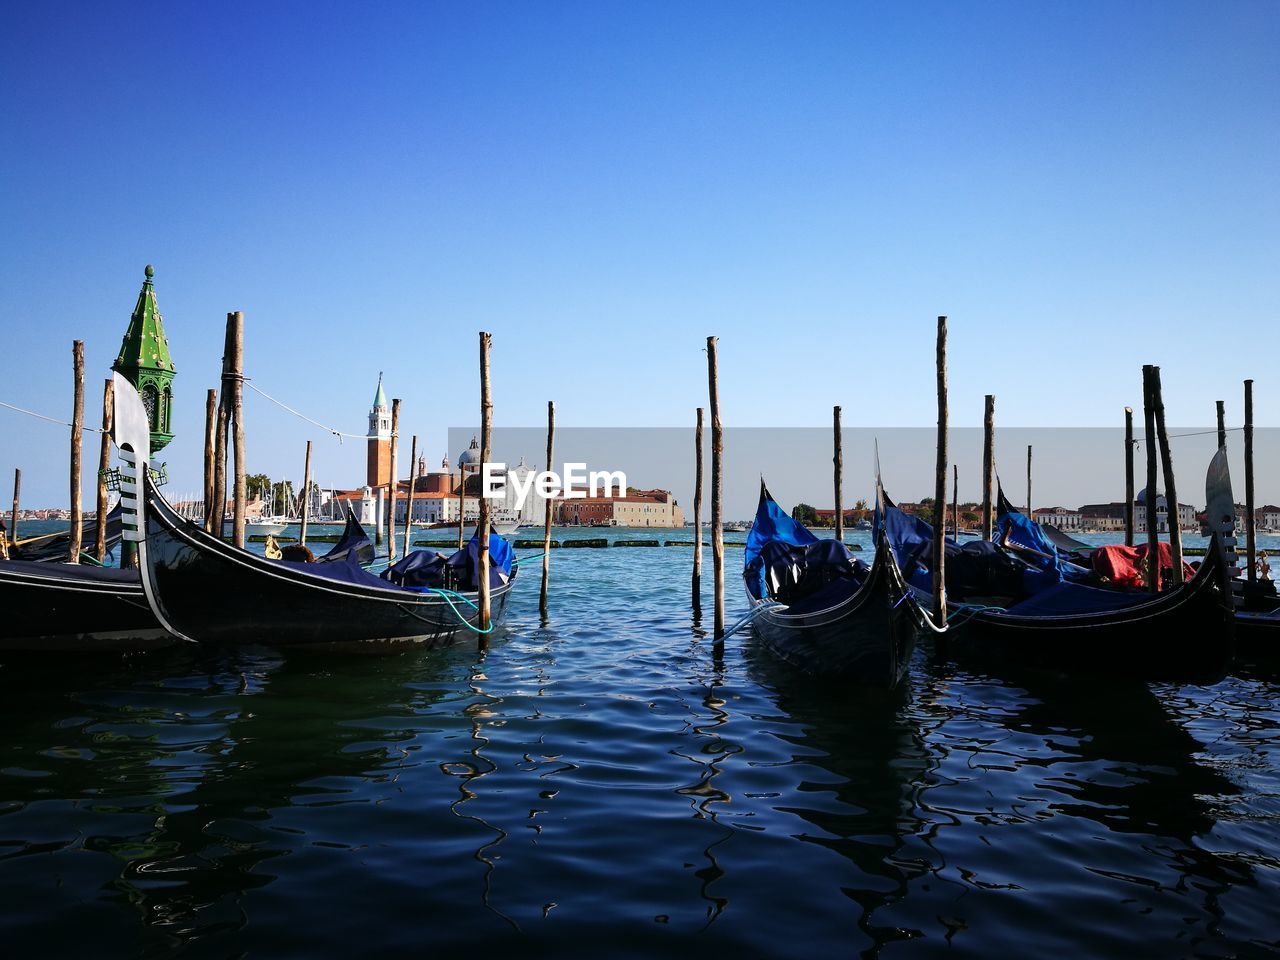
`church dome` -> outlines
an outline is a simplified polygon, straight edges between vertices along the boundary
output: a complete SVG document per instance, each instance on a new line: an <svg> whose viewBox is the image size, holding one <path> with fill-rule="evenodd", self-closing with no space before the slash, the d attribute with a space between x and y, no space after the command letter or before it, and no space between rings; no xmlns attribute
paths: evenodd
<svg viewBox="0 0 1280 960"><path fill-rule="evenodd" d="M1146 502L1146 490L1145 487L1136 494L1134 502L1138 505L1144 506ZM1167 508L1167 500L1163 494L1157 493L1156 498L1156 509Z"/></svg>
<svg viewBox="0 0 1280 960"><path fill-rule="evenodd" d="M479 464L480 455L477 438L473 436L469 449L460 454L457 461L460 468L475 466Z"/></svg>

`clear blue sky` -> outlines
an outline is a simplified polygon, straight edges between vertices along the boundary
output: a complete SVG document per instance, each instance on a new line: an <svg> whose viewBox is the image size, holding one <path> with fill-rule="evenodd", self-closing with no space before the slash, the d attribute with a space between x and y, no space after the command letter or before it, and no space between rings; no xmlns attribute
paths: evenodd
<svg viewBox="0 0 1280 960"><path fill-rule="evenodd" d="M71 339L86 340L91 418L149 261L177 369L177 439L165 453L178 492L199 487L204 390L215 385L226 311L247 312L247 373L267 391L342 429L362 431L379 369L434 461L449 428L477 419L476 330L493 331L496 422L536 425L553 397L565 426L681 425L706 398L703 337L720 335L724 421L735 426L824 425L839 402L850 426L931 424L934 316L951 315L951 404L956 424L980 423L983 393L995 392L1004 425L1118 425L1124 403L1140 406L1140 363L1161 363L1171 422L1208 423L1220 395L1238 421L1241 378L1255 376L1258 422L1279 425L1280 338L1276 328L1280 268L1280 3L450 3L355 3L10 4L0 36L0 356L0 400L69 416ZM249 395L250 469L299 477L304 439L317 438L316 471L322 483L357 482L364 471L361 444L338 444ZM21 465L27 505L66 503L66 431L0 410L0 486Z"/></svg>

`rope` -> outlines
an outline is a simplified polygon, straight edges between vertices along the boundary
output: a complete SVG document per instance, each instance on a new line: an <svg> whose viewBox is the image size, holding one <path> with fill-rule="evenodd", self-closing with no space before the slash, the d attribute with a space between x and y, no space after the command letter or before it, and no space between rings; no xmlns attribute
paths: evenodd
<svg viewBox="0 0 1280 960"><path fill-rule="evenodd" d="M450 595L454 596L470 605L474 609L478 609L477 605L466 597L453 591L433 587L431 592L439 594L446 602L461 624L477 634L486 635L492 632L495 626L492 621L486 629L481 629L471 624L461 612L455 607Z"/></svg>
<svg viewBox="0 0 1280 960"><path fill-rule="evenodd" d="M343 438L367 439L366 435L343 432L319 422L271 396L259 388L247 378L241 378L251 389L269 401L296 416L318 427L339 438L340 443Z"/></svg>
<svg viewBox="0 0 1280 960"><path fill-rule="evenodd" d="M0 406L41 420L69 427L74 425L68 421L63 421L56 418L47 416L6 402L0 401ZM82 426L82 429L89 432L102 433L102 429L89 426Z"/></svg>
<svg viewBox="0 0 1280 960"><path fill-rule="evenodd" d="M1214 435L1219 432L1215 429L1176 434L1172 434L1168 435L1168 439ZM1244 427L1229 427L1225 428L1225 432L1232 432L1243 431ZM1134 437L1133 444L1145 443L1145 436L1140 437Z"/></svg>

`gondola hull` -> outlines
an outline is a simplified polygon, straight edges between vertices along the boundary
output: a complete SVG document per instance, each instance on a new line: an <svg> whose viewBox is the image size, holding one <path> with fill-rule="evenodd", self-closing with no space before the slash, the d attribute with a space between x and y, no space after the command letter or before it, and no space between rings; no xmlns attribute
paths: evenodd
<svg viewBox="0 0 1280 960"><path fill-rule="evenodd" d="M870 572L860 587L809 610L804 602L791 608L761 609L752 626L761 644L776 656L807 672L844 679L850 682L892 688L901 681L916 645L923 637L937 632L903 580L886 544L882 540Z"/></svg>
<svg viewBox="0 0 1280 960"><path fill-rule="evenodd" d="M1189 582L1131 608L1094 613L1057 616L1028 616L959 607L952 609L946 643L947 655L988 665L1041 668L1069 674L1094 675L1135 680L1211 684L1226 675L1234 655L1234 620L1219 550L1211 548L1196 575Z"/></svg>
<svg viewBox="0 0 1280 960"><path fill-rule="evenodd" d="M413 644L429 647L444 645L463 635L474 637L479 613L460 599L449 600L440 595L346 582L267 559L230 546L177 516L148 480L146 490L144 566L148 598L160 620L181 636L201 642L371 652ZM491 592L492 623L501 621L515 576L514 568L510 582Z"/></svg>
<svg viewBox="0 0 1280 960"><path fill-rule="evenodd" d="M0 561L0 651L12 653L44 653L58 651L120 653L142 651L168 646L178 641L159 624L147 602L139 575L135 572L32 561Z"/></svg>

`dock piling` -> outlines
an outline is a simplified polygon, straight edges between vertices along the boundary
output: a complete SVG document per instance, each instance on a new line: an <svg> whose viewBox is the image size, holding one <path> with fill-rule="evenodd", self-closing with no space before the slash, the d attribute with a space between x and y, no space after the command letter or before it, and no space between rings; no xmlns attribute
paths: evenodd
<svg viewBox="0 0 1280 960"><path fill-rule="evenodd" d="M308 440L306 444L304 463L304 474L300 513L300 527L299 542L302 546L306 545L310 500L309 494L311 470L312 441Z"/></svg>
<svg viewBox="0 0 1280 960"><path fill-rule="evenodd" d="M1218 446L1220 449L1226 447L1225 404L1223 400L1217 400L1216 403Z"/></svg>
<svg viewBox="0 0 1280 960"><path fill-rule="evenodd" d="M694 547L692 581L691 585L692 595L692 609L695 617L701 617L701 585L703 552L702 545L702 516L703 474L703 431L704 409L700 407L696 409L695 444L695 480L693 510L694 532Z"/></svg>
<svg viewBox="0 0 1280 960"><path fill-rule="evenodd" d="M945 583L945 519L946 497L946 468L948 464L948 420L946 358L947 316L938 316L936 342L937 392L938 413L936 447L935 487L932 522L934 526L932 583L933 603L932 617L936 627L940 628L946 626L947 614Z"/></svg>
<svg viewBox="0 0 1280 960"><path fill-rule="evenodd" d="M411 445L410 472L406 508L406 520L404 534L402 555L407 556L411 548L411 537L416 480L417 458L417 436L412 434Z"/></svg>
<svg viewBox="0 0 1280 960"><path fill-rule="evenodd" d="M1124 508L1125 544L1128 548L1134 546L1134 534L1135 530L1134 517L1134 499L1135 495L1134 482L1134 455L1133 412L1132 407L1125 406L1125 503Z"/></svg>
<svg viewBox="0 0 1280 960"><path fill-rule="evenodd" d="M958 495L958 465L953 464L952 512L953 537L953 541L959 543L959 528Z"/></svg>
<svg viewBox="0 0 1280 960"><path fill-rule="evenodd" d="M229 340L231 347L231 354L227 378L231 391L231 416L233 429L234 479L233 530L233 545L242 550L245 546L247 496L246 491L245 435L243 413L243 355L244 315L240 310L228 314Z"/></svg>
<svg viewBox="0 0 1280 960"><path fill-rule="evenodd" d="M1026 515L1029 520L1034 520L1032 490L1032 461L1033 449L1032 445L1028 444L1027 449L1026 488Z"/></svg>
<svg viewBox="0 0 1280 960"><path fill-rule="evenodd" d="M398 433L400 400L393 397L391 417L390 460L390 473L387 496L387 507L385 520L388 557L388 562L394 562L396 555L395 512L397 499L398 453Z"/></svg>
<svg viewBox="0 0 1280 960"><path fill-rule="evenodd" d="M1245 379L1244 384L1244 456L1245 484L1246 540L1247 581L1251 586L1257 579L1256 560L1256 535L1255 526L1253 426L1253 379Z"/></svg>
<svg viewBox="0 0 1280 960"><path fill-rule="evenodd" d="M723 437L718 395L717 338L710 335L707 339L709 397L712 435L712 458L711 497L714 592L714 652L716 656L722 655L724 643L724 573L723 510Z"/></svg>
<svg viewBox="0 0 1280 960"><path fill-rule="evenodd" d="M73 413L71 425L70 476L70 501L71 522L68 552L68 562L72 564L80 563L83 530L82 485L82 459L84 404L84 342L76 339L73 343Z"/></svg>
<svg viewBox="0 0 1280 960"><path fill-rule="evenodd" d="M552 497L546 497L544 503L544 529L541 584L539 605L540 615L545 619L548 612L549 570L549 558L551 547L551 539L554 504ZM548 415L546 461L545 470L550 471L554 470L554 450L555 406L554 401L548 401Z"/></svg>
<svg viewBox="0 0 1280 960"><path fill-rule="evenodd" d="M837 404L833 409L833 429L834 451L833 457L834 475L834 498L835 502L834 533L836 541L843 542L842 478L842 446L841 407Z"/></svg>
<svg viewBox="0 0 1280 960"><path fill-rule="evenodd" d="M1147 577L1149 590L1153 593L1159 592L1159 544L1156 520L1157 459L1152 365L1143 365L1143 376L1145 448L1147 461L1146 475L1147 479L1144 502L1148 550Z"/></svg>
<svg viewBox="0 0 1280 960"><path fill-rule="evenodd" d="M488 646L487 632L491 626L491 604L489 575L490 557L489 545L490 525L490 513L489 502L482 487L478 496L479 514L477 533L479 544L479 611L480 629L486 632L479 634L479 646L482 650ZM480 467L483 479L484 466L491 456L491 441L492 407L490 391L490 357L491 333L480 332L481 415L481 444Z"/></svg>
<svg viewBox="0 0 1280 960"><path fill-rule="evenodd" d="M217 411L217 390L208 389L206 401L206 420L204 442L204 528L209 533L214 533L215 471L214 467L216 447Z"/></svg>
<svg viewBox="0 0 1280 960"><path fill-rule="evenodd" d="M1169 523L1169 536L1171 551L1172 575L1172 586L1179 586L1183 581L1183 556L1177 495L1170 447L1166 427L1159 366L1152 366L1153 404L1157 437L1159 443Z"/></svg>
<svg viewBox="0 0 1280 960"><path fill-rule="evenodd" d="M16 547L18 539L19 508L21 481L21 468L15 468L14 475L11 521L9 533L11 547Z"/></svg>
<svg viewBox="0 0 1280 960"><path fill-rule="evenodd" d="M982 529L984 541L990 541L993 535L994 525L993 511L995 470L994 459L994 417L995 399L994 395L986 395L984 406L984 431Z"/></svg>

